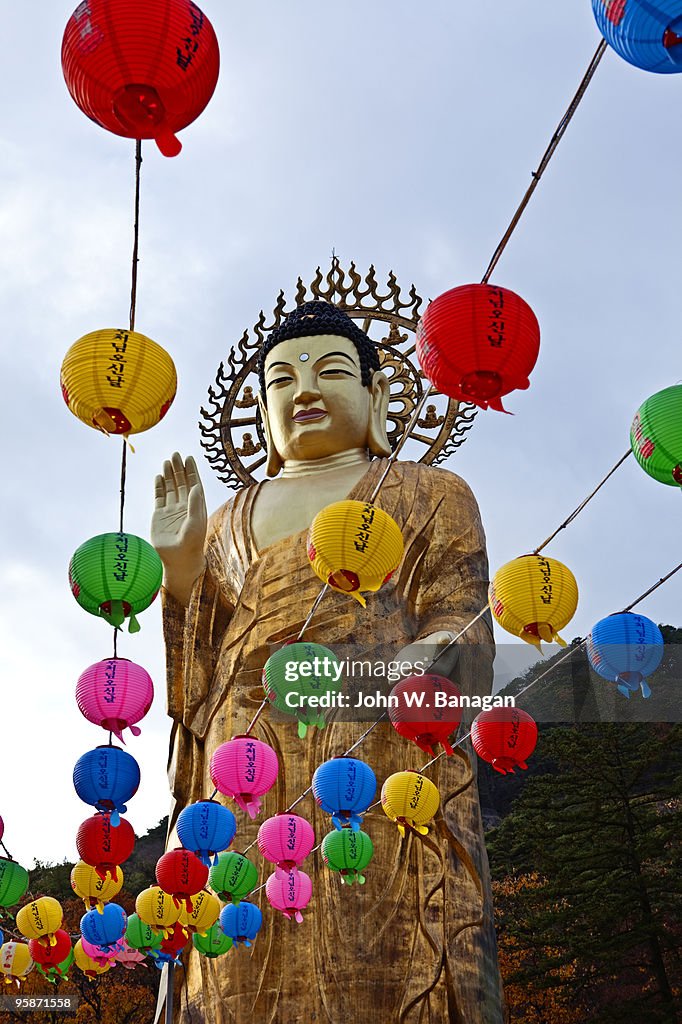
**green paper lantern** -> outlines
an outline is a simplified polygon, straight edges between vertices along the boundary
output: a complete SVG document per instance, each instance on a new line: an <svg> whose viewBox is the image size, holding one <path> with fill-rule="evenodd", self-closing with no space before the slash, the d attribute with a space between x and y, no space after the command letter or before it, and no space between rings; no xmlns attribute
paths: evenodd
<svg viewBox="0 0 682 1024"><path fill-rule="evenodd" d="M234 851L220 853L217 863L211 869L209 875L209 885L222 900L229 900L236 905L254 889L258 881L258 871L254 864L244 855Z"/></svg>
<svg viewBox="0 0 682 1024"><path fill-rule="evenodd" d="M142 921L136 913L132 913L128 917L126 929L124 937L131 948L144 952L151 952L160 949L164 937L162 932L157 932L149 925Z"/></svg>
<svg viewBox="0 0 682 1024"><path fill-rule="evenodd" d="M360 884L364 884L365 878L361 872L371 861L374 851L372 840L367 834L361 831L354 831L348 828L344 828L340 830L334 830L323 838L321 849L322 855L325 865L334 871L340 872L342 881L349 885L356 881Z"/></svg>
<svg viewBox="0 0 682 1024"><path fill-rule="evenodd" d="M139 631L136 615L150 605L160 589L163 572L161 559L153 547L140 537L126 533L107 533L90 538L75 551L69 566L69 581L72 593L80 605L91 614L101 616L112 626L120 627L125 619L129 618L129 632L133 633Z"/></svg>
<svg viewBox="0 0 682 1024"><path fill-rule="evenodd" d="M334 707L334 697L341 689L341 675L338 668L339 662L335 654L325 646L304 642L297 642L283 646L268 659L262 673L262 683L267 696L274 706L284 713L297 717L299 721L299 737L304 738L308 727L315 725L321 728L325 725L324 708Z"/></svg>
<svg viewBox="0 0 682 1024"><path fill-rule="evenodd" d="M630 432L631 447L637 461L644 471L659 482L673 486L682 486L682 385L674 385L654 394L643 403L635 415Z"/></svg>
<svg viewBox="0 0 682 1024"><path fill-rule="evenodd" d="M226 953L232 948L233 942L232 938L224 934L218 920L203 934L194 934L192 937L193 946L201 954L212 959L217 957Z"/></svg>
<svg viewBox="0 0 682 1024"><path fill-rule="evenodd" d="M29 876L27 871L15 861L8 859L0 858L0 907L9 907L18 903L27 891L29 883Z"/></svg>
<svg viewBox="0 0 682 1024"><path fill-rule="evenodd" d="M66 977L69 969L74 961L74 951L72 948L65 959L55 967L44 969L40 963L36 964L38 972L44 976L50 983L54 984L58 981Z"/></svg>

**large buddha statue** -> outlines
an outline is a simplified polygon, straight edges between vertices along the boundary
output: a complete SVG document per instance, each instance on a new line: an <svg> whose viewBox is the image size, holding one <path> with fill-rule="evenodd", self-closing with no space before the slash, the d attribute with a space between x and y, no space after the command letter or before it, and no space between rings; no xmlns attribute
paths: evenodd
<svg viewBox="0 0 682 1024"><path fill-rule="evenodd" d="M388 387L374 344L349 317L323 301L301 304L266 339L260 354L261 411L268 445L267 480L243 489L208 519L195 461L174 455L157 479L152 539L164 562L164 621L168 669L168 709L173 721L169 775L174 803L171 825L184 805L212 794L208 763L218 745L246 731L263 699L260 671L273 650L298 635L321 588L306 555L306 532L314 516L326 505L347 498L369 500L386 467L390 450L386 434ZM441 796L441 807L427 836L400 833L378 806L366 813L364 825L376 849L363 886L345 886L315 852L302 867L313 879L313 898L300 926L271 909L260 892L265 924L250 950L239 948L213 961L189 953L177 1019L185 1024L348 1024L359 1020L382 1024L501 1024L503 1015L487 864L472 755L465 744L427 769ZM396 520L404 536L404 555L399 568L363 608L351 595L328 592L305 631L305 639L377 659L415 660L447 643L485 606L488 571L485 540L475 499L465 482L448 471L409 462L392 463L375 502ZM276 749L281 770L256 822L236 810L239 830L232 848L242 850L251 844L263 819L286 808L308 789L316 766L348 749L367 730L367 722L334 720L299 740L296 721L275 720L268 708L257 720L252 733ZM454 670L463 693L490 693L493 649L490 625L485 617L477 621L437 665L442 675ZM394 771L422 767L429 758L383 720L353 753L372 766L380 785ZM333 826L309 795L295 809L313 824L318 842ZM273 868L252 851L264 880Z"/></svg>

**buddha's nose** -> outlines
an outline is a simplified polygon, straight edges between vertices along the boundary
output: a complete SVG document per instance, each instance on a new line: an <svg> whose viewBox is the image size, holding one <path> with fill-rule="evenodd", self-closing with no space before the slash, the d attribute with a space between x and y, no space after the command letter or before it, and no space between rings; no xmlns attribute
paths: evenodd
<svg viewBox="0 0 682 1024"><path fill-rule="evenodd" d="M306 405L321 398L321 394L316 384L310 380L301 380L294 396L294 404L302 405Z"/></svg>

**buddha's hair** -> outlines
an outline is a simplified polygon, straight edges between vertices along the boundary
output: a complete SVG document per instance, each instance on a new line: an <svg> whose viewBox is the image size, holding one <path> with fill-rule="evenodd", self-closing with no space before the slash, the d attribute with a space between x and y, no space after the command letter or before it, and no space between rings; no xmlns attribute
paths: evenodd
<svg viewBox="0 0 682 1024"><path fill-rule="evenodd" d="M368 388L371 384L373 373L381 367L376 346L370 337L358 327L348 315L333 305L318 299L300 305L294 310L272 331L264 342L259 355L258 368L259 381L263 401L267 403L265 381L265 365L266 357L276 345L287 340L309 336L332 335L343 337L351 341L356 349L360 364L362 384Z"/></svg>

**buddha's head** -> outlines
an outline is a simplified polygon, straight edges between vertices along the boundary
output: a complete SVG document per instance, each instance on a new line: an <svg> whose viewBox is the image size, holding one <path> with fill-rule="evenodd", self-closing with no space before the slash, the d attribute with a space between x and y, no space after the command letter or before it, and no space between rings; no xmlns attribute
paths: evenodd
<svg viewBox="0 0 682 1024"><path fill-rule="evenodd" d="M391 453L385 427L389 397L389 381L379 369L379 360L375 344L344 312L320 300L300 305L271 333L263 344L259 361L260 395L259 400L268 448L267 474L275 477L285 460L311 460L323 458L351 449L367 449L371 454L385 456Z"/></svg>

